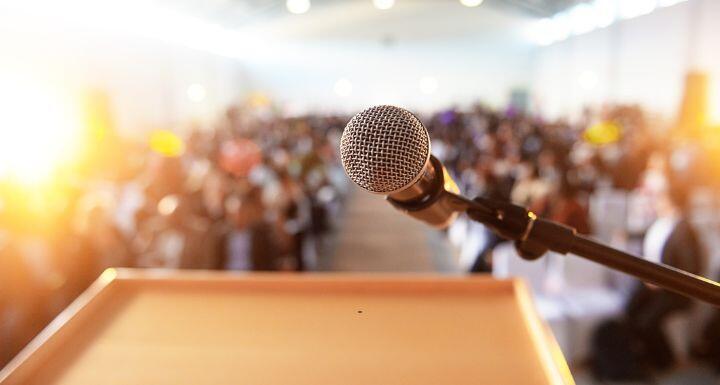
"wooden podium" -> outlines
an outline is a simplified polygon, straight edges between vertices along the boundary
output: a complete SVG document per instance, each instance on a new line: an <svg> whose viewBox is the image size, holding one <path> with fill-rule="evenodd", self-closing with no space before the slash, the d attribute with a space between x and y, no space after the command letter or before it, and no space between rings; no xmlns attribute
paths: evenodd
<svg viewBox="0 0 720 385"><path fill-rule="evenodd" d="M0 384L145 385L207 385L246 384L250 385L395 384L411 385L472 384L573 384L568 368L548 328L538 319L525 285L519 280L498 281L485 276L479 278L405 275L271 274L110 270L54 321L0 373Z"/></svg>

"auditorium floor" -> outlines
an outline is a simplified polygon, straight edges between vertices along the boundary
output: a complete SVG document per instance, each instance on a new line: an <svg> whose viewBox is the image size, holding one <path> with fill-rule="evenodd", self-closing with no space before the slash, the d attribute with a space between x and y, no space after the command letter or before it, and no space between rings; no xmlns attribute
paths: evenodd
<svg viewBox="0 0 720 385"><path fill-rule="evenodd" d="M452 249L440 232L399 212L384 200L383 196L371 194L354 187L339 227L340 231L336 239L335 252L324 265L325 269L335 271L398 272L456 272L457 266Z"/></svg>
<svg viewBox="0 0 720 385"><path fill-rule="evenodd" d="M716 385L720 382L715 374L710 368L695 366L688 366L688 367L676 369L669 373L659 376L655 382L648 383L636 382L600 382L593 380L587 371L583 370L579 372L574 372L573 375L577 385Z"/></svg>

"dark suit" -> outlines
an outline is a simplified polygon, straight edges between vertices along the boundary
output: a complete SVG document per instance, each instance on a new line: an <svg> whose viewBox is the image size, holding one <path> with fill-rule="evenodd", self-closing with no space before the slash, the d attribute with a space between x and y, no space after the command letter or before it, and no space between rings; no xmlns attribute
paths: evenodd
<svg viewBox="0 0 720 385"><path fill-rule="evenodd" d="M674 361L672 350L662 329L664 323L669 316L688 310L692 304L692 300L671 292L638 283L633 292L626 308L627 319L643 343L645 354L649 364L657 368L668 368ZM670 234L662 250L661 259L662 263L675 267L694 274L698 274L702 272L705 259L704 251L698 236L691 224L683 218L676 225Z"/></svg>
<svg viewBox="0 0 720 385"><path fill-rule="evenodd" d="M276 240L273 236L273 231L272 226L263 221L252 224L250 227L251 240L250 253L252 264L253 271L272 271L278 269Z"/></svg>

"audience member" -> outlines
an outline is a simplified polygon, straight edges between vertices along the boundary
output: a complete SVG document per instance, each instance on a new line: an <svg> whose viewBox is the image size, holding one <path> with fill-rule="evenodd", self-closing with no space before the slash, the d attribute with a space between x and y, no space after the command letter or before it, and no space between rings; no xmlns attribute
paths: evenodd
<svg viewBox="0 0 720 385"><path fill-rule="evenodd" d="M688 219L686 209L688 201L687 191L679 186L664 189L656 203L657 218L649 228L645 237L643 250L645 258L654 262L661 263L695 274L702 274L705 261L705 253L699 239L697 232ZM644 347L644 358L651 367L658 369L668 369L674 362L674 354L663 329L669 317L688 310L692 304L692 300L680 295L643 283L638 283L631 295L626 308L627 321L638 336Z"/></svg>

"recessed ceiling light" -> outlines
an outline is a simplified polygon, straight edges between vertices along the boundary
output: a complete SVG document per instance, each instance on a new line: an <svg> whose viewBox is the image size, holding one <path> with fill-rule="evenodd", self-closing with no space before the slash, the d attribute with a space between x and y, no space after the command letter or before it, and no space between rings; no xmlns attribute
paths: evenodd
<svg viewBox="0 0 720 385"><path fill-rule="evenodd" d="M345 78L338 79L334 86L334 91L338 96L342 97L346 97L352 94L353 89L353 85L352 84L349 80Z"/></svg>
<svg viewBox="0 0 720 385"><path fill-rule="evenodd" d="M420 91L424 94L432 94L436 92L438 88L438 81L435 77L429 76L425 76L420 79L419 84Z"/></svg>
<svg viewBox="0 0 720 385"><path fill-rule="evenodd" d="M482 4L484 0L460 0L460 3L465 6L468 7L476 7Z"/></svg>
<svg viewBox="0 0 720 385"><path fill-rule="evenodd" d="M309 11L311 5L310 0L286 0L286 6L289 12L296 14L303 14Z"/></svg>
<svg viewBox="0 0 720 385"><path fill-rule="evenodd" d="M591 90L595 88L598 84L599 80L597 74L591 71L584 71L579 74L577 81L580 87L585 90Z"/></svg>
<svg viewBox="0 0 720 385"><path fill-rule="evenodd" d="M395 3L395 0L373 0L373 4L376 8L381 10L385 10L389 9L393 7Z"/></svg>
<svg viewBox="0 0 720 385"><path fill-rule="evenodd" d="M200 84L192 84L187 88L186 93L189 100L193 102L202 102L205 98L207 93L205 87Z"/></svg>

